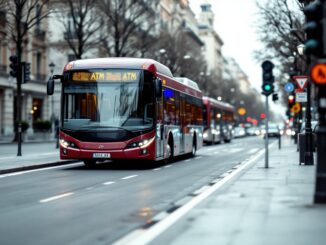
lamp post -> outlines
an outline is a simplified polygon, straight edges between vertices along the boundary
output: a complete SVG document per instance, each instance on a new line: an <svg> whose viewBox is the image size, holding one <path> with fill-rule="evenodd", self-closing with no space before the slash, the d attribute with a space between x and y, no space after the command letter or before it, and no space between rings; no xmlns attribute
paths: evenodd
<svg viewBox="0 0 326 245"><path fill-rule="evenodd" d="M55 119L54 110L54 96L52 96L51 101L51 117L52 131L54 136L55 136L55 132L54 123ZM49 65L51 76L53 75L55 66L56 66L52 61Z"/></svg>
<svg viewBox="0 0 326 245"><path fill-rule="evenodd" d="M162 59L163 56L166 55L166 50L163 48L159 50L159 55L158 59L159 57L159 62L161 62L161 64L163 60Z"/></svg>
<svg viewBox="0 0 326 245"><path fill-rule="evenodd" d="M188 62L192 57L188 54L187 54L183 56L184 61L184 65L185 64L183 69L182 72L181 76L184 77L189 75L188 72L188 68L189 64Z"/></svg>
<svg viewBox="0 0 326 245"><path fill-rule="evenodd" d="M302 118L302 113L300 110L300 112L295 114L294 117L294 124L295 132L294 139L294 143L297 144L299 130L301 127L300 119ZM292 80L294 75L298 75L297 57L297 53L295 52L293 52L293 56L289 56L288 59L288 60L292 65L293 63L293 68L291 69L290 76L291 82Z"/></svg>
<svg viewBox="0 0 326 245"><path fill-rule="evenodd" d="M305 115L306 120L305 127L305 150L304 159L305 165L313 165L314 163L312 142L312 138L311 117L311 81L308 75L307 88L307 99ZM307 60L305 72L307 75L309 72L310 63L311 63L310 55L307 55ZM301 44L297 46L298 53L302 56L304 53L304 46L305 45Z"/></svg>

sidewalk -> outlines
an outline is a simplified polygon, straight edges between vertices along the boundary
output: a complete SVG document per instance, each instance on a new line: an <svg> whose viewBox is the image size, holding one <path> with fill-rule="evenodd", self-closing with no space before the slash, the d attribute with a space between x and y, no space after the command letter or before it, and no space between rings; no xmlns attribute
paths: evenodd
<svg viewBox="0 0 326 245"><path fill-rule="evenodd" d="M151 242L150 244L168 244L172 245L207 244L231 245L236 244L246 245L277 244L287 244L304 245L325 244L326 238L326 205L313 205L315 174L315 166L309 166L299 165L299 157L295 145L286 139L280 151L275 144L270 151L270 168L264 169L264 156L229 182L221 189L217 191L207 198Z"/></svg>
<svg viewBox="0 0 326 245"><path fill-rule="evenodd" d="M0 174L8 173L18 171L36 169L42 167L47 167L68 164L68 163L77 162L73 160L60 160L59 155L59 150L56 146L56 141L48 141L44 142L40 141L36 141L32 142L26 142L22 143L21 150L22 156L17 156L18 148L17 143L4 143L0 144Z"/></svg>

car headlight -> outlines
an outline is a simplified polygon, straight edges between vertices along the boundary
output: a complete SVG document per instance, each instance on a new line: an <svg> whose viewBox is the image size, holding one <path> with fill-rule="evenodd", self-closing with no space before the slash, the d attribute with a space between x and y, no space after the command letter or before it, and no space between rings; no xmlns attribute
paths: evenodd
<svg viewBox="0 0 326 245"><path fill-rule="evenodd" d="M70 147L73 148L78 148L76 144L72 142L68 141L64 139L60 139L60 145L64 148Z"/></svg>
<svg viewBox="0 0 326 245"><path fill-rule="evenodd" d="M148 139L144 139L140 141L130 143L126 148L135 148L137 147L144 148L151 144L155 139L155 135L154 137Z"/></svg>

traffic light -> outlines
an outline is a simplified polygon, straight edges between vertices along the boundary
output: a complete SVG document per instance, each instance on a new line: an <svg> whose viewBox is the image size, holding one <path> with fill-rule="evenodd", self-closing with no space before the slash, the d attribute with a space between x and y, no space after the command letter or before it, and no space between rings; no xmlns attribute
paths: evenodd
<svg viewBox="0 0 326 245"><path fill-rule="evenodd" d="M275 93L272 95L272 99L274 102L278 100L278 95L279 94Z"/></svg>
<svg viewBox="0 0 326 245"><path fill-rule="evenodd" d="M305 53L308 55L313 55L317 57L323 57L323 21L322 23L323 15L323 6L320 0L316 0L316 1L310 3L304 8L304 12L306 17L306 23L304 28L306 32Z"/></svg>
<svg viewBox="0 0 326 245"><path fill-rule="evenodd" d="M263 95L268 96L274 92L274 84L273 86L274 80L273 71L274 65L271 61L267 60L262 63L263 75L262 94L265 94Z"/></svg>
<svg viewBox="0 0 326 245"><path fill-rule="evenodd" d="M21 82L25 83L29 81L30 81L30 63L26 62L22 62L23 76L23 81Z"/></svg>
<svg viewBox="0 0 326 245"><path fill-rule="evenodd" d="M10 75L13 77L17 77L18 69L19 68L18 61L18 57L15 55L13 55L9 57L10 63Z"/></svg>
<svg viewBox="0 0 326 245"><path fill-rule="evenodd" d="M293 96L292 94L288 96L288 101L289 105L292 105L294 102L294 94Z"/></svg>

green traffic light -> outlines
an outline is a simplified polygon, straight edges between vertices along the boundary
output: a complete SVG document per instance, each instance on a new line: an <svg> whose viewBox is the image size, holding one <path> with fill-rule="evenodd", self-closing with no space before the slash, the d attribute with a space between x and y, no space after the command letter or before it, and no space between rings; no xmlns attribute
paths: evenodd
<svg viewBox="0 0 326 245"><path fill-rule="evenodd" d="M263 90L267 92L271 90L272 88L273 87L269 84L265 84L263 88Z"/></svg>

